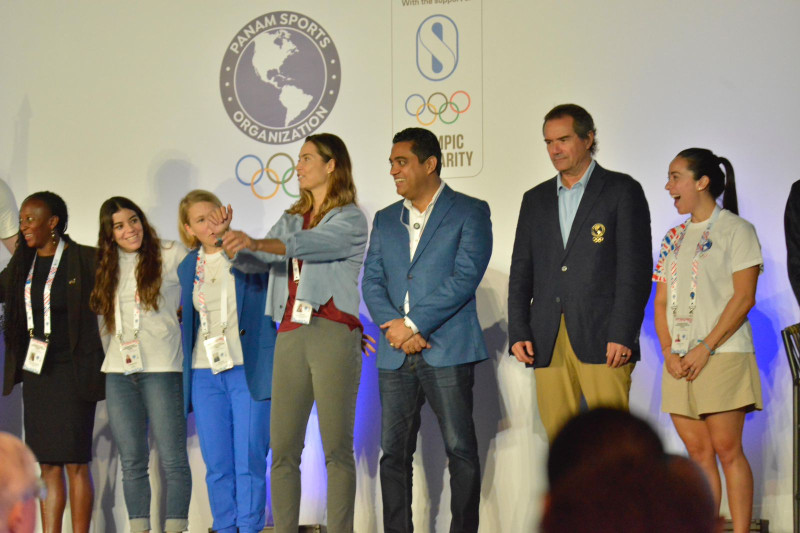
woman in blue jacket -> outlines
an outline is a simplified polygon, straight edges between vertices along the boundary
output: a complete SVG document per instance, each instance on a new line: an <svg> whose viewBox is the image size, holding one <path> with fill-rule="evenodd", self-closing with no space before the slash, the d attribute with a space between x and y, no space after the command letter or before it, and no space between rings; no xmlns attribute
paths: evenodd
<svg viewBox="0 0 800 533"><path fill-rule="evenodd" d="M258 532L264 527L266 498L266 459L269 446L270 404L273 356L276 334L274 322L265 313L268 273L245 274L233 267L217 243L217 238L207 216L222 204L213 193L195 189L182 199L179 209L179 231L183 242L192 250L177 268L181 287L184 401L185 414L193 410L202 454L207 469L206 480L213 519L213 530L219 532Z"/></svg>

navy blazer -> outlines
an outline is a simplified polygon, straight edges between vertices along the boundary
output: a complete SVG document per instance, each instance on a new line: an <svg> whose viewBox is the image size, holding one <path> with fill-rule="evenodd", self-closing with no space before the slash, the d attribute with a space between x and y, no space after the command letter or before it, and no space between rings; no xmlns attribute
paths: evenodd
<svg viewBox="0 0 800 533"><path fill-rule="evenodd" d="M797 301L800 303L800 181L795 181L792 186L787 201L784 214L784 220L785 238L787 250L787 264L789 280Z"/></svg>
<svg viewBox="0 0 800 533"><path fill-rule="evenodd" d="M242 347L246 380L253 400L264 400L271 397L271 387L274 349L276 337L276 328L271 316L265 315L268 273L245 274L233 267L234 274L240 340ZM179 265L178 272L181 287L182 327L184 409L186 416L192 410L191 393L191 366L193 350L199 327L199 316L194 307L192 297L198 249L190 252ZM236 333L228 331L228 335Z"/></svg>
<svg viewBox="0 0 800 533"><path fill-rule="evenodd" d="M410 309L408 315L432 347L421 351L425 361L435 367L452 366L486 359L488 355L477 314L475 293L488 265L492 248L492 234L489 205L485 202L457 192L445 185L432 210L412 261L410 255L408 228L401 222L401 215L407 225L408 213L401 200L376 213L364 268L362 292L372 318L377 325L404 316L404 296L409 293ZM382 369L398 369L403 363L406 355L401 349L390 347L384 336L380 336L377 366Z"/></svg>
<svg viewBox="0 0 800 533"><path fill-rule="evenodd" d="M508 307L509 327L509 348L519 341L532 341L534 348L534 368L547 367L550 363L563 312L571 344L578 358L585 363L606 363L607 342L617 342L633 350L632 362L640 359L639 334L651 287L652 260L649 206L640 184L628 175L606 170L596 164L580 203L565 248L560 231L556 176L528 191L523 198L517 227L510 271Z"/></svg>

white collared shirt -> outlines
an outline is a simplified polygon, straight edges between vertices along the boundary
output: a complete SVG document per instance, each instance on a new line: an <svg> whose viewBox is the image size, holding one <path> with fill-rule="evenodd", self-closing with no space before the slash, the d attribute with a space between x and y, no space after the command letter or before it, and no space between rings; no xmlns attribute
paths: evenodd
<svg viewBox="0 0 800 533"><path fill-rule="evenodd" d="M414 206L410 200L406 199L403 204L404 208L409 212L409 222L406 226L409 232L409 244L410 260L413 260L417 248L426 225L433 210L435 204L444 188L445 184L442 180L439 187L424 211L420 211ZM419 330L409 317L405 315L404 320L405 324L416 334ZM409 295L407 291L405 296L404 307L404 311L407 315L410 309Z"/></svg>
<svg viewBox="0 0 800 533"><path fill-rule="evenodd" d="M409 216L409 222L407 226L409 233L410 255L410 260L413 260L416 250L426 225L434 206L444 187L444 182L442 181L439 187L424 211L420 211L414 206L410 200L406 199L403 204L404 208L408 210Z"/></svg>

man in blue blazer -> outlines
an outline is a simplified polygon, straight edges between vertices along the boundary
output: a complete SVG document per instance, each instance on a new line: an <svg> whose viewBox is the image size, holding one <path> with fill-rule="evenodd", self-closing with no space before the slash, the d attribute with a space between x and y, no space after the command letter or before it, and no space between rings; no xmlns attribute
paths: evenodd
<svg viewBox="0 0 800 533"><path fill-rule="evenodd" d="M428 400L440 424L448 457L451 482L451 532L477 532L480 491L480 468L472 416L474 364L488 357L476 309L475 293L491 257L492 237L489 206L486 202L455 192L440 180L441 149L433 132L419 128L409 128L395 135L390 158L392 176L397 191L404 199L378 212L375 217L362 282L363 295L373 320L385 331L379 342L378 361L382 416L380 476L382 489L384 531L388 533L412 531L411 502L412 462L422 405Z"/></svg>
<svg viewBox="0 0 800 533"><path fill-rule="evenodd" d="M523 197L517 228L510 271L508 310L510 351L519 361L534 367L539 412L550 442L566 420L578 413L582 394L590 408L604 406L627 409L633 366L640 356L639 333L651 286L652 259L649 208L640 184L627 175L602 169L592 158L596 146L594 121L586 110L574 104L556 106L545 117L543 131L549 155L559 175L529 190Z"/></svg>

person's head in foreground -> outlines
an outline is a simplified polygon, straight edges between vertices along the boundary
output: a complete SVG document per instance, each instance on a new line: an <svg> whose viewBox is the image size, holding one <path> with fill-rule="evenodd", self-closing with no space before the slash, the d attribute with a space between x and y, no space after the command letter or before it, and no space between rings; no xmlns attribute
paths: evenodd
<svg viewBox="0 0 800 533"><path fill-rule="evenodd" d="M626 412L609 409L600 409L580 414L565 425L553 442L548 460L548 474L550 485L541 524L541 533L718 533L722 531L722 519L718 516L711 488L698 466L689 459L665 454L659 437L646 422Z"/></svg>
<svg viewBox="0 0 800 533"><path fill-rule="evenodd" d="M33 533L36 521L35 514L36 500L39 490L39 480L36 470L36 458L27 446L18 438L8 433L0 432L0 533Z"/></svg>

